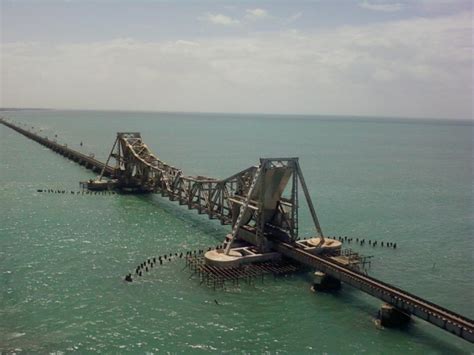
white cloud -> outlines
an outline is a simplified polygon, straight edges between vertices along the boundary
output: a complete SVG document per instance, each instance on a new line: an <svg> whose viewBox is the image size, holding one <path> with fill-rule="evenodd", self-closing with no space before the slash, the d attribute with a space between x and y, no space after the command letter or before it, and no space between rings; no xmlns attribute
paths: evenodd
<svg viewBox="0 0 474 355"><path fill-rule="evenodd" d="M472 118L472 69L471 18L470 13L456 16L431 19L419 19L356 27L343 27L329 31L289 31L274 33L261 33L239 38L232 38L146 42L126 38L102 42L48 46L40 43L11 43L2 45L2 92L0 106L20 106L98 109L102 108L189 111L311 113Z"/></svg>
<svg viewBox="0 0 474 355"><path fill-rule="evenodd" d="M239 24L240 21L231 17L221 14L210 14L210 13L205 15L202 19L210 23L218 25L222 25L226 26Z"/></svg>
<svg viewBox="0 0 474 355"><path fill-rule="evenodd" d="M365 0L361 3L359 3L359 6L366 9L374 11L389 12L394 12L401 11L403 8L402 4L398 3L371 3L367 0Z"/></svg>
<svg viewBox="0 0 474 355"><path fill-rule="evenodd" d="M247 9L246 12L245 18L248 20L258 20L266 18L270 15L268 13L266 10L259 8L255 8L257 9Z"/></svg>
<svg viewBox="0 0 474 355"><path fill-rule="evenodd" d="M469 9L472 11L472 7L473 5L472 0L417 0L413 5L417 6L425 13L432 14L437 13L439 14L448 13L453 10L458 10L462 8Z"/></svg>
<svg viewBox="0 0 474 355"><path fill-rule="evenodd" d="M302 17L303 13L301 12L297 12L286 19L285 23L289 24L294 22L298 20L298 19Z"/></svg>
<svg viewBox="0 0 474 355"><path fill-rule="evenodd" d="M199 44L198 42L183 40L177 40L176 43L177 45L190 46L198 46Z"/></svg>

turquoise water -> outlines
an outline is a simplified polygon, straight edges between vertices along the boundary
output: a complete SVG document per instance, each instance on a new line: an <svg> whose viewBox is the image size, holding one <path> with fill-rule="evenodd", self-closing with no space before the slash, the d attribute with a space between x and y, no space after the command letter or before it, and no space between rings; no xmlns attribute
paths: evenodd
<svg viewBox="0 0 474 355"><path fill-rule="evenodd" d="M473 353L473 345L417 320L406 330L377 329L372 320L382 302L347 286L337 295L310 293L310 275L293 275L217 291L199 285L180 261L168 262L131 285L122 281L124 275L149 256L202 248L218 244L229 230L216 222L158 196L81 196L38 193L39 188L78 190L78 181L93 177L92 173L1 125L0 186L1 208L0 245L0 352L114 352L154 353L158 352L297 353L409 353L418 354ZM257 163L259 157L298 156L325 234L359 236L374 240L398 242L397 250L351 246L354 250L374 256L370 274L474 319L473 208L472 146L473 126L467 122L388 120L361 118L209 114L71 111L19 111L5 114L8 118L28 124L72 147L105 160L118 131L139 131L150 148L164 160L183 169L186 174L225 177ZM313 234L308 211L303 208L300 214L300 234L307 237Z"/></svg>

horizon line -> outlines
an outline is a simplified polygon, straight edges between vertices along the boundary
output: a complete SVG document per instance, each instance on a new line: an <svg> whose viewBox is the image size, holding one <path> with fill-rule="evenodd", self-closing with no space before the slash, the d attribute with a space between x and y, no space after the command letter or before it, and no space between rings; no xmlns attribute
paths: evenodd
<svg viewBox="0 0 474 355"><path fill-rule="evenodd" d="M63 108L41 107L0 107L0 112L17 111L68 111L113 112L137 112L148 113L191 114L208 114L215 115L219 114L230 115L247 115L288 116L319 117L355 118L361 118L380 119L384 120L389 119L405 120L448 121L458 121L474 123L473 118L463 118L455 117L451 118L445 117L408 116L373 115L351 114L319 113L288 113L266 112L235 112L213 111L190 111L168 110L144 109L121 109L99 108L95 109L77 108Z"/></svg>

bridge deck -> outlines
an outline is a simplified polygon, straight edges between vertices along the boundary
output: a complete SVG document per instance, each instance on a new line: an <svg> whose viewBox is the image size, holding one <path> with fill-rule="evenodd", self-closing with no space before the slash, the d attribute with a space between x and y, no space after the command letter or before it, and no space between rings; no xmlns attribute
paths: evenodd
<svg viewBox="0 0 474 355"><path fill-rule="evenodd" d="M12 129L60 154L67 158L76 162L90 170L97 172L101 172L105 165L104 163L98 160L91 156L89 156L69 148L65 145L60 144L55 141L49 139L38 135L34 133L12 124L1 118L0 117L0 122ZM104 173L105 176L111 177L115 176L115 168L110 166L106 166Z"/></svg>
<svg viewBox="0 0 474 355"><path fill-rule="evenodd" d="M303 264L313 267L325 273L370 295L380 299L396 307L401 310L414 315L430 323L467 340L474 343L474 325L473 321L467 318L440 306L386 283L371 277L347 268L334 261L324 257L316 256L287 243L279 243L275 245L274 249L284 255Z"/></svg>

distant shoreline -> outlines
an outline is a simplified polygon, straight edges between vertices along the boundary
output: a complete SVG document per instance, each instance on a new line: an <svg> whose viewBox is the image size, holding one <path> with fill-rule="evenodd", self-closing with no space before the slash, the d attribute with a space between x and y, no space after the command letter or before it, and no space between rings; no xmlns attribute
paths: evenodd
<svg viewBox="0 0 474 355"><path fill-rule="evenodd" d="M271 118L282 118L291 117L294 119L311 120L309 119L337 121L336 120L344 121L375 122L395 122L418 123L437 123L441 124L450 123L473 125L474 121L469 118L441 118L419 117L405 117L364 115L314 114L288 113L279 113L233 112L206 112L153 110L134 110L112 109L79 109L57 108L12 108L8 107L0 108L0 112L40 111L53 111L94 112L143 113L158 114L181 115L192 115L201 116L206 115L216 117L220 115L241 117L256 116Z"/></svg>
<svg viewBox="0 0 474 355"><path fill-rule="evenodd" d="M46 108L10 108L6 107L4 108L0 107L0 112L13 111L33 111L31 110L40 111L51 111L56 109Z"/></svg>

